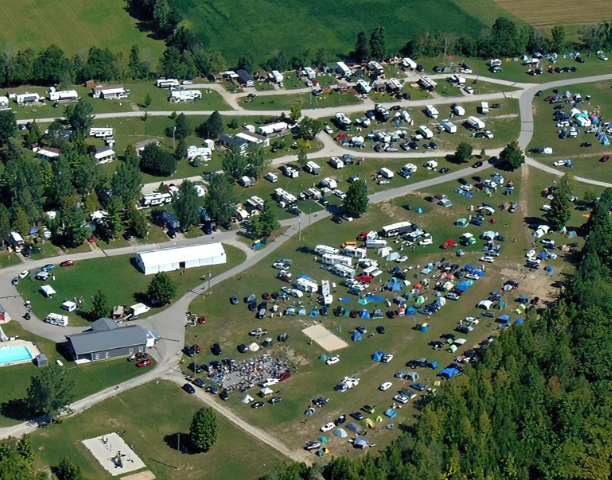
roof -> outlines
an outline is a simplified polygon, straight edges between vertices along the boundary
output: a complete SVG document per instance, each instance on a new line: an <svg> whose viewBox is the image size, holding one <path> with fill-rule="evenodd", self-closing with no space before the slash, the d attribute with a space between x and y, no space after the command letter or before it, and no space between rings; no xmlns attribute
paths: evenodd
<svg viewBox="0 0 612 480"><path fill-rule="evenodd" d="M229 146L234 145L238 146L247 145L249 144L249 141L243 138L235 138L230 135L225 134L220 138L220 142L224 145Z"/></svg>
<svg viewBox="0 0 612 480"><path fill-rule="evenodd" d="M124 89L123 85L110 85L106 86L102 85L97 85L99 86L95 86L92 90L98 92L100 92L109 90Z"/></svg>
<svg viewBox="0 0 612 480"><path fill-rule="evenodd" d="M241 80L245 82L249 81L253 81L254 79L247 71L243 69L240 69L236 71L236 73Z"/></svg>
<svg viewBox="0 0 612 480"><path fill-rule="evenodd" d="M118 328L117 324L112 320L106 317L102 317L91 324L92 330L95 331L109 331Z"/></svg>
<svg viewBox="0 0 612 480"><path fill-rule="evenodd" d="M223 245L219 242L207 244L167 248L158 250L141 252L136 255L145 267L153 265L158 265L183 262L187 262L203 258L208 258L220 256L225 256L225 251Z"/></svg>
<svg viewBox="0 0 612 480"><path fill-rule="evenodd" d="M147 145L152 144L158 144L160 143L158 139L156 138L151 138L149 139L142 140L140 141L135 143L135 149L138 150L144 149Z"/></svg>
<svg viewBox="0 0 612 480"><path fill-rule="evenodd" d="M66 336L76 354L79 355L96 352L140 345L146 345L147 339L147 330L137 324L110 330L91 330L78 334ZM100 319L104 321L109 319Z"/></svg>
<svg viewBox="0 0 612 480"><path fill-rule="evenodd" d="M52 157L59 156L61 152L60 151L59 149L52 147L42 147L37 153L45 156Z"/></svg>

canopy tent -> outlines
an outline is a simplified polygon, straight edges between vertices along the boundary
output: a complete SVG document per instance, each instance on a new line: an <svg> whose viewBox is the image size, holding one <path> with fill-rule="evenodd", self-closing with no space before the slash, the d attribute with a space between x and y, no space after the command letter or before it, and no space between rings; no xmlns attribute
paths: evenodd
<svg viewBox="0 0 612 480"><path fill-rule="evenodd" d="M248 394L247 394L243 397L242 402L244 404L246 404L251 402L255 399Z"/></svg>
<svg viewBox="0 0 612 480"><path fill-rule="evenodd" d="M497 322L501 323L503 325L508 326L510 323L510 317L507 315L500 315L497 320Z"/></svg>
<svg viewBox="0 0 612 480"><path fill-rule="evenodd" d="M260 394L263 396L265 396L273 394L274 392L271 388L267 387L265 387L260 390Z"/></svg>
<svg viewBox="0 0 612 480"><path fill-rule="evenodd" d="M40 287L40 289L44 296L48 298L52 298L52 296L56 294L56 291L49 285L44 285Z"/></svg>

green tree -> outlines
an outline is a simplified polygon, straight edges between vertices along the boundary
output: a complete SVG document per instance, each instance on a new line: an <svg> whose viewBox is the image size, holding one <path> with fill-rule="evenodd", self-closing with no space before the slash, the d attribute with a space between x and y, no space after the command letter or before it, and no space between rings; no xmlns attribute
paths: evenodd
<svg viewBox="0 0 612 480"><path fill-rule="evenodd" d="M17 453L28 465L32 466L35 459L35 454L31 443L30 434L24 434L19 440L16 447Z"/></svg>
<svg viewBox="0 0 612 480"><path fill-rule="evenodd" d="M194 415L191 423L189 437L192 445L196 450L206 452L210 450L214 446L218 439L219 433L219 428L216 413L212 408L200 408Z"/></svg>
<svg viewBox="0 0 612 480"><path fill-rule="evenodd" d="M180 186L177 198L174 201L174 206L178 220L179 220L183 229L190 230L192 226L197 225L199 221L198 199L196 190L194 184L188 180L184 180Z"/></svg>
<svg viewBox="0 0 612 480"><path fill-rule="evenodd" d="M142 185L139 166L140 161L136 153L130 154L126 152L124 161L120 163L116 171L111 180L111 189L114 196L120 197L125 205L127 205L140 197Z"/></svg>
<svg viewBox="0 0 612 480"><path fill-rule="evenodd" d="M207 192L204 200L206 209L211 218L218 223L222 223L229 220L232 216L234 206L236 202L235 193L231 182L227 174L214 175L210 180Z"/></svg>
<svg viewBox="0 0 612 480"><path fill-rule="evenodd" d="M296 136L298 139L302 139L311 141L322 131L324 126L322 122L318 119L313 119L309 117L304 117L301 122L299 128L297 129Z"/></svg>
<svg viewBox="0 0 612 480"><path fill-rule="evenodd" d="M5 147L9 139L15 137L18 130L15 116L12 110L6 110L0 112L0 149Z"/></svg>
<svg viewBox="0 0 612 480"><path fill-rule="evenodd" d="M135 45L131 47L128 63L128 67L129 73L131 78L135 80L144 79L144 70L142 62L140 58L140 54L139 47Z"/></svg>
<svg viewBox="0 0 612 480"><path fill-rule="evenodd" d="M192 128L191 122L188 118L183 112L177 115L175 122L175 138L178 139L182 138L186 138L192 135L193 131L193 126Z"/></svg>
<svg viewBox="0 0 612 480"><path fill-rule="evenodd" d="M362 179L351 184L348 189L344 201L344 205L349 215L356 217L363 215L367 210L369 202L366 183Z"/></svg>
<svg viewBox="0 0 612 480"><path fill-rule="evenodd" d="M221 72L227 70L227 62L220 51L216 51L211 53L209 57L209 62L211 72Z"/></svg>
<svg viewBox="0 0 612 480"><path fill-rule="evenodd" d="M120 236L123 231L124 225L123 219L124 205L121 199L116 196L111 196L106 205L107 214L104 220L104 231L108 240L113 240Z"/></svg>
<svg viewBox="0 0 612 480"><path fill-rule="evenodd" d="M305 148L301 148L299 151L298 156L298 163L302 169L305 167L308 162L307 152Z"/></svg>
<svg viewBox="0 0 612 480"><path fill-rule="evenodd" d="M63 368L58 365L53 364L41 370L38 374L30 378L30 385L27 390L26 402L30 412L34 415L47 415L53 421L66 410L69 404L73 401L76 383L72 377L69 369Z"/></svg>
<svg viewBox="0 0 612 480"><path fill-rule="evenodd" d="M568 196L570 195L569 186L569 182L566 174L559 183L559 188L553 192L553 197L550 204L551 209L546 215L552 229L556 231L560 231L565 226L571 215L571 208Z"/></svg>
<svg viewBox="0 0 612 480"><path fill-rule="evenodd" d="M91 191L87 196L85 200L84 207L86 215L91 215L95 211L99 210L101 207L97 193L95 191Z"/></svg>
<svg viewBox="0 0 612 480"><path fill-rule="evenodd" d="M252 178L259 179L270 165L272 160L266 156L263 148L257 145L251 145L247 150L247 163L246 174Z"/></svg>
<svg viewBox="0 0 612 480"><path fill-rule="evenodd" d="M172 302L176 295L177 291L177 287L168 274L164 272L155 274L149 285L147 292L147 296L154 305L164 305Z"/></svg>
<svg viewBox="0 0 612 480"><path fill-rule="evenodd" d="M52 163L53 181L49 192L49 196L56 205L61 206L63 199L74 194L76 191L73 184L73 177L72 170L66 158L62 155Z"/></svg>
<svg viewBox="0 0 612 480"><path fill-rule="evenodd" d="M101 289L98 289L93 297L92 302L92 309L91 311L93 318L97 319L108 316L110 309L107 296Z"/></svg>
<svg viewBox="0 0 612 480"><path fill-rule="evenodd" d="M222 162L222 168L224 172L234 179L237 180L246 174L249 163L248 155L243 155L238 147L232 146L225 150Z"/></svg>
<svg viewBox="0 0 612 480"><path fill-rule="evenodd" d="M358 34L356 42L355 51L355 59L357 63L362 63L365 61L369 60L370 56L370 48L365 32L362 31Z"/></svg>
<svg viewBox="0 0 612 480"><path fill-rule="evenodd" d="M300 104L293 104L290 109L290 117L295 123L299 120L302 115L301 106Z"/></svg>
<svg viewBox="0 0 612 480"><path fill-rule="evenodd" d="M88 100L83 99L75 104L71 104L66 107L64 113L67 122L70 126L72 130L72 140L78 142L83 142L89 135L89 131L93 124L93 108L91 104Z"/></svg>
<svg viewBox="0 0 612 480"><path fill-rule="evenodd" d="M14 213L14 218L13 225L14 229L18 232L23 236L28 235L31 227L31 223L26 213L23 208L17 207Z"/></svg>
<svg viewBox="0 0 612 480"><path fill-rule="evenodd" d="M525 157L522 151L518 146L518 144L516 141L507 145L502 151L499 156L501 163L506 165L510 169L513 171L520 167L525 161Z"/></svg>
<svg viewBox="0 0 612 480"><path fill-rule="evenodd" d="M0 239L7 239L11 232L11 226L10 215L8 210L4 204L0 204Z"/></svg>
<svg viewBox="0 0 612 480"><path fill-rule="evenodd" d="M235 116L230 122L228 127L235 130L238 129L240 125L238 120Z"/></svg>
<svg viewBox="0 0 612 480"><path fill-rule="evenodd" d="M557 52L562 48L565 37L565 30L563 25L557 25L552 28L551 33L552 40L551 47L553 51Z"/></svg>
<svg viewBox="0 0 612 480"><path fill-rule="evenodd" d="M269 200L265 200L261 214L251 218L251 223L249 231L254 238L264 237L267 238L276 230L280 227L274 208Z"/></svg>
<svg viewBox="0 0 612 480"><path fill-rule="evenodd" d="M473 153L473 149L472 145L466 142L461 142L458 146L455 153L455 159L460 163L467 163L472 157Z"/></svg>
<svg viewBox="0 0 612 480"><path fill-rule="evenodd" d="M85 214L80 204L80 199L74 195L73 196L63 199L62 203L61 218L63 225L62 235L65 246L70 247L79 247L88 237L90 232L87 227Z"/></svg>
<svg viewBox="0 0 612 480"><path fill-rule="evenodd" d="M372 32L370 39L370 49L371 55L374 59L379 60L384 60L386 53L386 49L384 28L381 26L375 28Z"/></svg>
<svg viewBox="0 0 612 480"><path fill-rule="evenodd" d="M54 472L58 480L85 480L80 467L71 462L67 455L63 457L63 458Z"/></svg>
<svg viewBox="0 0 612 480"><path fill-rule="evenodd" d="M30 147L35 144L36 144L41 140L43 136L38 125L38 122L34 121L28 131L26 135L26 146Z"/></svg>
<svg viewBox="0 0 612 480"><path fill-rule="evenodd" d="M198 127L197 134L208 139L214 139L218 138L223 134L224 130L223 118L219 112L217 110L211 114L209 118Z"/></svg>
<svg viewBox="0 0 612 480"><path fill-rule="evenodd" d="M175 160L179 161L186 158L187 156L187 148L185 139L181 137L178 141L174 152L174 156Z"/></svg>
<svg viewBox="0 0 612 480"><path fill-rule="evenodd" d="M136 237L141 238L146 238L148 234L147 222L145 217L133 204L128 207L127 214L128 228Z"/></svg>
<svg viewBox="0 0 612 480"><path fill-rule="evenodd" d="M144 103L145 108L149 108L151 104L152 100L150 93L147 92L147 93L144 100L143 105Z"/></svg>
<svg viewBox="0 0 612 480"><path fill-rule="evenodd" d="M157 144L149 144L144 149L141 155L140 162L140 167L143 172L159 176L169 176L176 170L177 162L175 158L169 153L165 151Z"/></svg>

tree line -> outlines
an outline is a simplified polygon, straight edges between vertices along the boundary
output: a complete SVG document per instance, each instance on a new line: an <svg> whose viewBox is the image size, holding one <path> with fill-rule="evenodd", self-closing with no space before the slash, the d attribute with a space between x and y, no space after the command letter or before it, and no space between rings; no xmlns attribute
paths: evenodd
<svg viewBox="0 0 612 480"><path fill-rule="evenodd" d="M299 463L277 469L262 478L266 480L312 479L321 473L326 480L363 480L517 479L608 479L612 474L612 337L609 333L612 328L612 225L609 212L612 207L612 190L607 190L593 206L593 211L584 228L587 239L582 251L575 254L577 268L568 285L544 311L530 311L524 325L516 325L504 331L491 343L479 352L480 362L466 366L462 375L444 383L438 395L420 404L421 413L415 425L405 426L405 432L389 447L379 454L369 454L355 460L342 457L332 458L324 470Z"/></svg>

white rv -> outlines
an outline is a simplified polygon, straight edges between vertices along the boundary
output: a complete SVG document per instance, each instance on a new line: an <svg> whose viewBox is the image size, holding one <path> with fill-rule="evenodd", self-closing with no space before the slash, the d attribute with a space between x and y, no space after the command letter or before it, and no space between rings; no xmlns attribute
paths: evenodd
<svg viewBox="0 0 612 480"><path fill-rule="evenodd" d="M45 322L50 324L59 326L64 327L68 326L68 324L69 320L67 316L53 313L49 313L45 319Z"/></svg>
<svg viewBox="0 0 612 480"><path fill-rule="evenodd" d="M321 255L329 254L336 255L339 253L339 249L325 245L317 245L314 249L314 253Z"/></svg>
<svg viewBox="0 0 612 480"><path fill-rule="evenodd" d="M472 128L477 130L481 130L485 128L486 124L483 121L476 117L472 116L469 116L467 120L468 125Z"/></svg>
<svg viewBox="0 0 612 480"><path fill-rule="evenodd" d="M174 79L158 79L156 83L156 86L160 88L171 88L178 87L180 84L178 80Z"/></svg>
<svg viewBox="0 0 612 480"><path fill-rule="evenodd" d="M447 132L453 134L457 132L457 128L456 125L451 122L447 119L443 119L441 123L441 127Z"/></svg>
<svg viewBox="0 0 612 480"><path fill-rule="evenodd" d="M433 133L428 127L424 126L419 126L418 133L420 133L425 139L429 139L433 138Z"/></svg>
<svg viewBox="0 0 612 480"><path fill-rule="evenodd" d="M109 127L91 127L90 130L89 135L97 138L101 138L112 137L114 133L114 129Z"/></svg>
<svg viewBox="0 0 612 480"><path fill-rule="evenodd" d="M432 105L427 105L426 108L426 113L430 118L437 119L439 114L438 110Z"/></svg>

